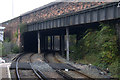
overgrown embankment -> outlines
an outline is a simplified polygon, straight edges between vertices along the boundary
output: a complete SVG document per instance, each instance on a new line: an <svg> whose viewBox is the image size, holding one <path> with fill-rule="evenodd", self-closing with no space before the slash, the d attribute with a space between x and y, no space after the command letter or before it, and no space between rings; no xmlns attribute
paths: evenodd
<svg viewBox="0 0 120 80"><path fill-rule="evenodd" d="M70 53L70 55L71 59L78 63L88 64L92 64L99 67L103 69L107 69L108 68L111 73L112 76L115 77L119 77L120 79L120 72L119 74L120 68L120 62L119 64L120 58L120 53L119 55L117 40L116 31L114 26L109 24L101 24L99 28L100 29L90 29L86 30L86 32L82 34L87 34L81 38L78 42L78 43L71 46L70 49L71 51L72 49L73 53ZM76 37L74 36L72 36L72 39Z"/></svg>
<svg viewBox="0 0 120 80"><path fill-rule="evenodd" d="M8 54L12 54L21 52L20 51L20 37L26 30L26 24L19 24L16 31L15 31L13 35L15 35L11 38L10 36L5 37L5 39L3 43L4 44L0 44L0 55L2 56L6 56ZM2 45L2 46L1 47L1 45Z"/></svg>

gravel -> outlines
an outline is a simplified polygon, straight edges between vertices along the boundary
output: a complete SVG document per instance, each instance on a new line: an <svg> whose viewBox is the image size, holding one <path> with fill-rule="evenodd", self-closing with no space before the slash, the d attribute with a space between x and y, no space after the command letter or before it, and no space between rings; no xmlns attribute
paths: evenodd
<svg viewBox="0 0 120 80"><path fill-rule="evenodd" d="M70 61L68 61L60 56L58 55L56 55L56 58L65 63L70 64L75 67L80 69L80 72L85 74L92 78L110 78L110 75L109 75L104 71L97 68L97 67L90 64L91 65L81 64L76 64Z"/></svg>
<svg viewBox="0 0 120 80"><path fill-rule="evenodd" d="M45 72L53 72L54 71L47 63L43 62L35 62L30 65L35 69L38 70Z"/></svg>
<svg viewBox="0 0 120 80"><path fill-rule="evenodd" d="M111 77L104 72L98 69L92 65L85 65L75 64L71 64L74 66L81 69L81 73L82 72L90 76L90 77L97 78L109 78Z"/></svg>
<svg viewBox="0 0 120 80"><path fill-rule="evenodd" d="M32 67L37 70L42 72L49 80L49 78L52 79L62 79L63 77L56 73L56 71L51 68L47 63L43 62L35 62L31 64Z"/></svg>
<svg viewBox="0 0 120 80"><path fill-rule="evenodd" d="M4 59L6 63L12 62L12 59L18 55L20 54L8 54L5 56L1 58Z"/></svg>
<svg viewBox="0 0 120 80"><path fill-rule="evenodd" d="M43 54L35 54L31 57L31 61L34 62L43 62L44 61Z"/></svg>

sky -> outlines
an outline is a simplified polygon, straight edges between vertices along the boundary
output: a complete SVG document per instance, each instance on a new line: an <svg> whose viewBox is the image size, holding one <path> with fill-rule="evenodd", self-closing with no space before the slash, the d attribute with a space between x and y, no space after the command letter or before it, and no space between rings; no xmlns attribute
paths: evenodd
<svg viewBox="0 0 120 80"><path fill-rule="evenodd" d="M21 13L22 14L28 11L30 11L34 9L49 3L55 1L60 1L58 0L0 0L0 23L4 22L11 19L17 17L18 15L19 17ZM118 1L116 0L104 0L107 1ZM82 1L85 2L83 1L88 1L88 0L79 0ZM102 1L100 0L95 0L98 1ZM76 0L76 1L80 1L78 0ZM89 0L89 1L93 1L91 0ZM64 1L66 0L61 0ZM69 0L66 1L71 1ZM73 2L74 0L72 0ZM13 3L13 7L12 5Z"/></svg>
<svg viewBox="0 0 120 80"><path fill-rule="evenodd" d="M18 16L21 14L22 14L26 12L34 9L47 4L56 0L0 0L0 23L4 22ZM13 3L13 7L12 5Z"/></svg>

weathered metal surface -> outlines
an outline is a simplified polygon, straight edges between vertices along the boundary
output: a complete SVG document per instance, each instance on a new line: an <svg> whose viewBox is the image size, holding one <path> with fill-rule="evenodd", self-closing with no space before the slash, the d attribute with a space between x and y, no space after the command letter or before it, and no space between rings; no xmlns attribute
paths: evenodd
<svg viewBox="0 0 120 80"><path fill-rule="evenodd" d="M83 24L89 23L98 22L102 21L107 20L117 19L120 18L120 8L117 7L117 3L108 3L110 4L102 5L95 7L89 9L83 10L82 11L70 14L63 15L55 18L53 20L53 18L42 22L36 23L35 22L31 24L30 24L27 26L28 30L29 31L42 30L55 28L62 27L70 26L74 25Z"/></svg>

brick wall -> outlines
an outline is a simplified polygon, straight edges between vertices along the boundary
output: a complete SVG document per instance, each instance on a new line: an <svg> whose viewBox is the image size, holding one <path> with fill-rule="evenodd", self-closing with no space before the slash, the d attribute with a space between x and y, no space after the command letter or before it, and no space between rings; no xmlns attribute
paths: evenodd
<svg viewBox="0 0 120 80"><path fill-rule="evenodd" d="M20 23L20 18L18 17L16 18L15 18L11 20L7 21L3 23L2 22L2 26L6 27L5 30L5 34L4 32L5 38L6 40L7 38L11 40L9 41L16 42L17 41L17 37L16 39L15 34L19 28L18 26Z"/></svg>
<svg viewBox="0 0 120 80"><path fill-rule="evenodd" d="M37 11L33 12L27 14L22 16L21 21L24 25L24 23L29 23L38 21L45 20L51 18L57 17L57 16L66 14L75 12L88 8L99 5L103 4L103 2L91 2L93 3L89 2L83 2L85 3L81 2L69 2L71 3L65 2L60 2L60 3L53 5L50 6L43 9L38 9ZM9 38L12 42L17 42L19 45L20 41L20 30L18 30L18 39L14 36L17 30L17 28L19 29L18 25L20 24L20 17L21 16L17 17L11 20L7 21L3 23L2 22L2 26L6 27L5 32L5 38Z"/></svg>
<svg viewBox="0 0 120 80"><path fill-rule="evenodd" d="M22 21L24 23L29 23L37 21L44 20L55 17L61 15L75 12L88 8L99 5L103 4L103 2L68 2L70 3L66 2L63 2L59 3L55 5L49 6L51 7L46 7L45 9L39 10L35 12L33 12L23 16Z"/></svg>

